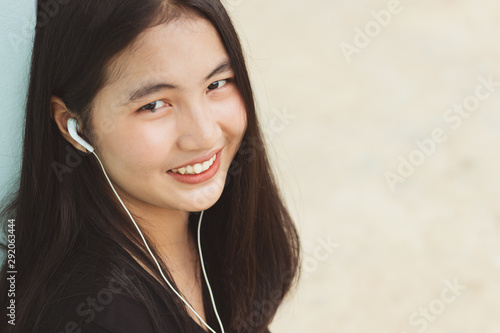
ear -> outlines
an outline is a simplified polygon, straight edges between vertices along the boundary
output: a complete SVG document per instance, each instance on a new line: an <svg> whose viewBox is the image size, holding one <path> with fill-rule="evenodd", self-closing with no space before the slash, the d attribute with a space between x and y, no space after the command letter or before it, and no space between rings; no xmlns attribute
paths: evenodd
<svg viewBox="0 0 500 333"><path fill-rule="evenodd" d="M56 123L63 137L77 149L81 151L86 153L88 151L84 147L73 139L70 135L67 128L67 121L72 117L77 118L72 115L66 106L62 99L56 96L51 96L50 100L50 104L51 116Z"/></svg>

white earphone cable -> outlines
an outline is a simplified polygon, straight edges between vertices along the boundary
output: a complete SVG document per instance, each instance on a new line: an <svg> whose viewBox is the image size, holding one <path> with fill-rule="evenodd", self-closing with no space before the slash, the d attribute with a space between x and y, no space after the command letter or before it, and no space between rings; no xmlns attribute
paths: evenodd
<svg viewBox="0 0 500 333"><path fill-rule="evenodd" d="M162 277L175 294L183 301L186 305L203 323L212 333L216 333L198 314L188 302L178 293L165 276L157 260L150 249L139 227L133 218L131 214L125 205L116 191L107 174L104 168L102 163L96 153L93 150L92 152L96 157L103 171L105 176L113 191L117 197L123 207L133 222L139 233L147 249L154 260ZM203 259L200 240L200 232L202 217L204 211L201 211L198 227L198 233L197 233L199 253L200 257L201 265L205 279L209 292L214 310L220 326L221 328L221 332L225 333L223 325L221 321L217 310L212 292L205 269Z"/></svg>
<svg viewBox="0 0 500 333"><path fill-rule="evenodd" d="M211 301L213 305L217 319L221 328L222 333L225 333L224 328L215 305L215 301L213 295L204 266L204 262L201 247L200 236L201 222L204 211L201 211L200 220L199 220L197 236L198 242L199 253L200 257L201 265L205 279L211 299Z"/></svg>

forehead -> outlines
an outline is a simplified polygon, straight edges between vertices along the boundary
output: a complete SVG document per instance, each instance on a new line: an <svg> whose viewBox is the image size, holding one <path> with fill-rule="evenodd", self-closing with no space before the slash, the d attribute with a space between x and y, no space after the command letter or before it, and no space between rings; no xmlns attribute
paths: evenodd
<svg viewBox="0 0 500 333"><path fill-rule="evenodd" d="M216 30L210 22L203 18L192 14L182 16L167 23L152 27L147 29L138 36L136 40L110 62L106 71L106 87L134 83L148 79L167 79L171 82L182 84L179 80L184 81L187 77L197 80L223 58L227 57L227 53Z"/></svg>

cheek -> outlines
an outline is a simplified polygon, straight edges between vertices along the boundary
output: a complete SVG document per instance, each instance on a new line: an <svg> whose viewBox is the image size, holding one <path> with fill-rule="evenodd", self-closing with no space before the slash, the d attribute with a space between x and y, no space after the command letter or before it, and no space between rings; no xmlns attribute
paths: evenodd
<svg viewBox="0 0 500 333"><path fill-rule="evenodd" d="M242 137L246 129L247 123L247 115L243 101L238 95L233 98L229 99L219 108L219 112L218 117L221 121L221 126L226 133L233 137Z"/></svg>
<svg viewBox="0 0 500 333"><path fill-rule="evenodd" d="M117 127L112 136L107 138L105 147L108 159L115 164L115 171L118 165L121 173L135 173L146 174L151 170L160 170L163 165L163 161L169 153L171 145L167 142L173 142L173 138L169 137L170 130L154 123L154 122L140 124L142 126L127 126Z"/></svg>

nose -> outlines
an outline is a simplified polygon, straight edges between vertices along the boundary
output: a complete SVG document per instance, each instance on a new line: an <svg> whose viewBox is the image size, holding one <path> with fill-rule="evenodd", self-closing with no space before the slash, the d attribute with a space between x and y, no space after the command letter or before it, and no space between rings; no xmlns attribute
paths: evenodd
<svg viewBox="0 0 500 333"><path fill-rule="evenodd" d="M221 135L221 129L218 123L216 113L212 112L207 104L202 101L198 102L193 102L181 109L179 123L181 134L178 140L179 147L184 150L208 150L215 147L219 138Z"/></svg>

